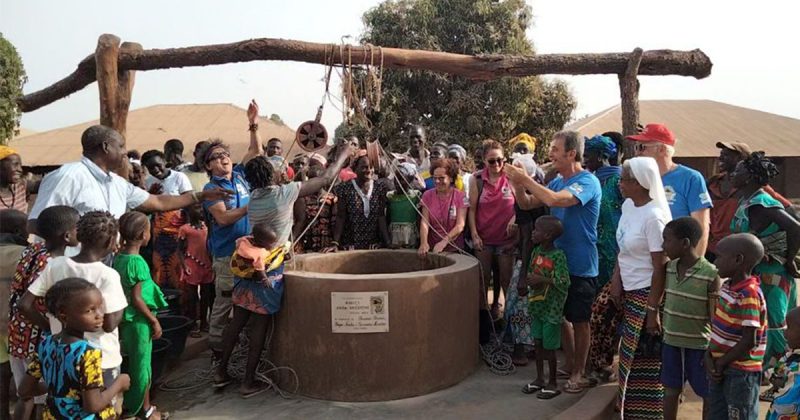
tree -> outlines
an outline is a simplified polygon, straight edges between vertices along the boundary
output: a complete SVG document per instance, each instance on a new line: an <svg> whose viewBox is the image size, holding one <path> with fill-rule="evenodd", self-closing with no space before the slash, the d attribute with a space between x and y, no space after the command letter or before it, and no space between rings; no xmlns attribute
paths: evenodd
<svg viewBox="0 0 800 420"><path fill-rule="evenodd" d="M17 105L18 99L23 95L22 88L27 79L22 61L13 45L0 33L0 144L4 144L17 134L20 120L21 112Z"/></svg>
<svg viewBox="0 0 800 420"><path fill-rule="evenodd" d="M403 131L409 124L421 124L427 128L429 142L442 141L462 144L471 150L487 137L503 141L521 132L527 132L540 140L539 155L546 155L548 138L567 122L576 104L566 84L561 81L547 81L538 77L506 78L483 82L425 71L386 70L382 77L382 98L379 111L367 112L367 122L355 118L350 127L339 127L335 132L360 131L371 125L371 135L378 138L393 151L404 151L407 146ZM365 29L360 42L381 46L442 51L465 54L535 54L533 45L524 32L531 23L531 10L523 0L506 0L502 2L487 0L387 0L364 14ZM354 75L355 83L362 87L368 75L362 70Z"/></svg>
<svg viewBox="0 0 800 420"><path fill-rule="evenodd" d="M278 114L274 114L273 112L269 118L269 120L277 124L282 125L286 125L282 119Z"/></svg>

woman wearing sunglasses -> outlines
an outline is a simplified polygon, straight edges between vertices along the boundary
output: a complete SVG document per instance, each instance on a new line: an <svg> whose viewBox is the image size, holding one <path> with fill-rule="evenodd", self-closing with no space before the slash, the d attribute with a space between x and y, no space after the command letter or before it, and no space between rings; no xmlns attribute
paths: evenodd
<svg viewBox="0 0 800 420"><path fill-rule="evenodd" d="M469 199L470 203L468 218L475 253L481 264L484 289L482 296L482 302L486 297L489 281L493 279L493 289L492 318L499 318L499 297L500 289L507 290L512 274L516 241L516 232L512 233L508 226L514 225L514 208L515 198L507 178L503 171L505 160L502 145L495 140L486 140L483 144L483 156L485 168L474 175L474 182L470 183ZM492 269L496 264L498 272L493 276Z"/></svg>

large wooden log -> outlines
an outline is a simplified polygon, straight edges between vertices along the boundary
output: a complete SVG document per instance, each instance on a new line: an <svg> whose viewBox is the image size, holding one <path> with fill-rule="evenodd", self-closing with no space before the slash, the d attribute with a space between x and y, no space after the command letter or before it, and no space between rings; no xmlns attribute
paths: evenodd
<svg viewBox="0 0 800 420"><path fill-rule="evenodd" d="M117 93L119 84L118 77L118 60L119 50L121 39L111 34L104 34L99 37L95 54L96 66L96 74L100 101L100 124L116 129L115 125L117 109Z"/></svg>
<svg viewBox="0 0 800 420"><path fill-rule="evenodd" d="M276 60L339 65L350 61L354 64L383 64L385 68L427 70L479 80L486 80L502 77L520 77L543 74L565 74L574 75L597 74L623 74L628 64L629 53L585 54L548 54L532 56L490 55L473 56L449 53L368 46L344 46L288 40L263 38L225 44L166 49L120 52L118 66L119 70L147 70L210 65L261 60ZM702 51L653 50L644 52L638 75L678 75L704 78L710 74L712 63ZM95 59L91 56L83 60L76 71L53 85L22 97L19 104L21 111L29 112L51 103L83 88L95 80Z"/></svg>
<svg viewBox="0 0 800 420"><path fill-rule="evenodd" d="M132 97L133 88L135 79L135 70L120 70L118 73L118 80L117 99L114 124L113 127L126 139L126 125L127 117ZM123 42L120 48L120 53L142 51L142 47L139 43Z"/></svg>
<svg viewBox="0 0 800 420"><path fill-rule="evenodd" d="M624 73L618 74L621 100L621 110L623 135L627 136L636 134L639 121L639 104L638 97L640 85L637 76L641 64L643 53L642 48L637 48L630 54L628 64ZM629 157L634 155L633 147L630 142L626 142L624 154Z"/></svg>

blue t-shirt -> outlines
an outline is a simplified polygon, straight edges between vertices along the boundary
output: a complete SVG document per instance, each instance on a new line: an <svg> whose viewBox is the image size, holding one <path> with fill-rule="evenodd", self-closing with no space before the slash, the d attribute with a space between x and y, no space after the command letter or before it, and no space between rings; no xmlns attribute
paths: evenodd
<svg viewBox="0 0 800 420"><path fill-rule="evenodd" d="M209 207L223 200L207 201L203 203L207 218L210 222L209 241L213 257L230 257L235 249L235 240L250 233L250 224L246 215L229 226L220 226L215 222L213 217L208 211ZM233 169L231 180L221 177L212 176L210 182L205 185L204 190L210 189L216 186L235 192L225 203L227 210L238 208L248 205L250 200L249 185L244 178L244 166L236 165Z"/></svg>
<svg viewBox="0 0 800 420"><path fill-rule="evenodd" d="M700 172L682 165L677 165L676 168L662 176L662 181L673 220L682 217L690 217L692 212L712 207L712 201L706 187L706 183Z"/></svg>
<svg viewBox="0 0 800 420"><path fill-rule="evenodd" d="M548 188L556 192L567 189L580 203L567 208L555 207L550 208L550 214L561 220L564 228L563 234L555 241L555 245L566 254L568 267L570 275L584 277L598 277L597 225L599 216L601 196L601 186L599 180L588 171L581 171L566 180L560 175L548 184Z"/></svg>

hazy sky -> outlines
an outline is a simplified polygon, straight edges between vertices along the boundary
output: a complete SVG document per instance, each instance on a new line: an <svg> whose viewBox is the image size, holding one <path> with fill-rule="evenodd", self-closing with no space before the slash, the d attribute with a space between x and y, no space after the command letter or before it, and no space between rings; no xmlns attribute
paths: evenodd
<svg viewBox="0 0 800 420"><path fill-rule="evenodd" d="M683 77L641 77L640 99L711 99L800 119L800 56L797 52L796 18L800 13L800 1L753 2L735 1L724 2L671 0L667 2L528 0L534 11L534 23L528 33L539 53L616 52L641 47L645 49L703 49L715 63L710 77L702 80ZM339 42L343 35L359 36L363 28L361 14L379 2L374 0L213 1L209 0L179 1L138 0L134 2L83 1L0 0L0 31L15 45L25 64L29 80L25 88L26 94L50 85L73 71L79 61L94 51L100 33L114 33L123 40L139 42L146 48L164 48L232 42L253 38L268 37L320 42ZM250 98L257 98L263 114L278 113L291 128L314 116L324 91L322 65L271 61L141 72L137 73L131 109L157 104L182 103L232 103L245 108ZM22 127L39 131L57 128L98 118L99 109L96 83L83 90L43 108L23 115ZM616 76L565 76L579 104L574 116L578 118L604 109L620 101ZM328 103L322 120L331 131L341 120L341 113ZM339 94L338 83L331 87Z"/></svg>

